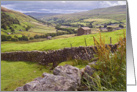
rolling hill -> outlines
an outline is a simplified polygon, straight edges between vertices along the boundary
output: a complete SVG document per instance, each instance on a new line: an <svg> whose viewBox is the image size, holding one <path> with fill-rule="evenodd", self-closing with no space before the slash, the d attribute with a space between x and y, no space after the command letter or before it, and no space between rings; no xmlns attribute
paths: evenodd
<svg viewBox="0 0 137 92"><path fill-rule="evenodd" d="M6 33L9 32L11 32L13 28L15 34L16 33L20 31L18 30L25 30L23 31L29 30L26 28L34 26L32 22L39 22L34 19L26 15L16 11L7 9L3 7L1 7L1 11L2 19L1 24L5 26L3 28L2 26L2 31Z"/></svg>
<svg viewBox="0 0 137 92"><path fill-rule="evenodd" d="M59 15L59 13L24 13L25 15L29 15L34 17L35 18L39 19L43 17L48 17L56 15Z"/></svg>
<svg viewBox="0 0 137 92"><path fill-rule="evenodd" d="M125 21L126 19L126 5L119 5L121 6L116 6L105 8L101 8L87 11L83 12L76 13L66 14L57 15L49 17L45 17L41 18L43 20L57 23L72 22L80 21L85 19L94 18L110 19L112 19L116 21Z"/></svg>
<svg viewBox="0 0 137 92"><path fill-rule="evenodd" d="M55 27L51 26L47 24L42 24L44 23L30 16L24 14L20 12L12 10L2 7L1 8L1 16L2 16L1 20L2 18L1 22L2 26L1 27L1 34L5 36L3 36L1 37L10 36L9 38L13 37L12 38L22 37L23 35L28 37L29 38L34 37L36 35L42 35L48 33L56 33L56 31Z"/></svg>

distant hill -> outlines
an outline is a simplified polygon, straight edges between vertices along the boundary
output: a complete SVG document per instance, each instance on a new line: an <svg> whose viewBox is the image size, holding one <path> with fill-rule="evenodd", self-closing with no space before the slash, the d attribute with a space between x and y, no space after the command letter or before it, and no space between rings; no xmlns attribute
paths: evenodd
<svg viewBox="0 0 137 92"><path fill-rule="evenodd" d="M83 12L76 13L66 14L57 15L49 17L43 17L42 20L54 22L63 22L61 23L66 22L72 22L86 19L91 18L99 18L112 19L117 21L121 21L126 20L126 5L119 5L121 6L116 6L105 8L101 8L87 11Z"/></svg>
<svg viewBox="0 0 137 92"><path fill-rule="evenodd" d="M25 13L23 14L29 15L35 18L39 18L37 19L44 17L48 17L56 15L59 15L59 13Z"/></svg>
<svg viewBox="0 0 137 92"><path fill-rule="evenodd" d="M20 12L19 12L12 10L2 7L1 8L1 12L3 12L10 16L14 18L16 18L21 22L25 22L36 21L34 19Z"/></svg>
<svg viewBox="0 0 137 92"><path fill-rule="evenodd" d="M24 31L28 30L32 25L33 27L33 23L31 22L38 22L38 21L26 15L16 11L12 10L2 7L1 8L1 20L2 18L1 23L2 27L1 25L1 31L5 32L6 33L11 32L9 33L15 32L15 33L20 31L18 30L23 30L21 31L25 30Z"/></svg>

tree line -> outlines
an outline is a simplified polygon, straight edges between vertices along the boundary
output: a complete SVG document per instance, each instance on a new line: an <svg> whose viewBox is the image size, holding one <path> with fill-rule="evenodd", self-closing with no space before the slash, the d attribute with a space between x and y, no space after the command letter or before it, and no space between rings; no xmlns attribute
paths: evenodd
<svg viewBox="0 0 137 92"><path fill-rule="evenodd" d="M68 34L74 34L78 32L74 29L72 28L61 28L60 24L59 26L58 24L55 28L58 30L66 31Z"/></svg>
<svg viewBox="0 0 137 92"><path fill-rule="evenodd" d="M49 33L42 35L35 35L34 37L30 37L23 35L20 37L19 37L15 35L16 36L5 35L1 35L1 41L27 41L35 39L44 38L48 38L48 36L54 37L57 36L61 35L68 34L67 32L59 32L55 33Z"/></svg>

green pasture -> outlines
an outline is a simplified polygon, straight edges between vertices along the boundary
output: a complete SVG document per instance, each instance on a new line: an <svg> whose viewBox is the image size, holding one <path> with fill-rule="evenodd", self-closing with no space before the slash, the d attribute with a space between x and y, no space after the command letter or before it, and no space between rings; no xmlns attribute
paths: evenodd
<svg viewBox="0 0 137 92"><path fill-rule="evenodd" d="M43 66L36 63L25 61L1 61L1 90L4 91L12 91L16 89L18 87L22 86L27 83L34 80L35 78L42 77L42 75L44 72L48 73L52 73L52 70L49 70L52 68L52 64L47 66ZM66 61L59 64L59 66L62 66L67 64L72 65L79 68L84 68L86 65L86 63L83 63L78 65L75 61L76 60L69 60L71 61Z"/></svg>
<svg viewBox="0 0 137 92"><path fill-rule="evenodd" d="M95 34L91 34L87 35L79 36L72 37L59 39L49 40L44 41L40 42L28 42L30 41L26 42L21 41L17 42L8 42L10 41L5 42L1 42L1 51L4 52L20 51L28 51L37 50L42 51L53 50L62 49L66 47L71 47L70 45L71 43L73 47L84 46L85 46L85 42L84 40L85 38L88 46L94 45L93 39L93 35L96 39L99 39L99 33ZM110 37L112 37L112 44L114 44L118 42L119 37L123 37L123 32L126 32L126 30L124 29L120 30L119 30L111 32L105 32L101 33L103 38L105 39L105 43L108 44L110 43Z"/></svg>
<svg viewBox="0 0 137 92"><path fill-rule="evenodd" d="M118 21L111 19L107 19L103 18L105 19L101 18L94 18L96 19L92 18L87 19L83 20L86 22L93 22L93 25L98 24L111 23L109 22L113 23L118 22Z"/></svg>
<svg viewBox="0 0 137 92"><path fill-rule="evenodd" d="M4 91L12 91L18 87L22 86L26 83L32 81L36 78L38 77L42 77L42 74L45 72L49 73L51 72L50 69L52 67L47 66L43 66L39 65L36 63L21 61L1 61L1 90Z"/></svg>
<svg viewBox="0 0 137 92"><path fill-rule="evenodd" d="M34 37L36 35L43 35L47 33L56 33L56 29L54 27L45 25L38 23L40 24L36 23L38 24L34 24L34 21L32 24L34 25L27 31L25 31L25 28L21 25L19 25L15 24L11 26L14 28L15 28L15 33L9 35L11 36L15 36L15 35L19 37L21 37L23 35L30 37ZM1 31L1 34L6 35L7 35L8 32L11 33L11 31L12 30L9 29ZM21 30L23 31L18 31ZM63 31L58 31L61 32Z"/></svg>

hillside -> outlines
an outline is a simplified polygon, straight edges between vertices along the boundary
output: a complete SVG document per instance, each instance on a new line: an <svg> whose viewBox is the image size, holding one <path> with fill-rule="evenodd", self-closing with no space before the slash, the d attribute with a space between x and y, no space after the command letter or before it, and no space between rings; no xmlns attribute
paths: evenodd
<svg viewBox="0 0 137 92"><path fill-rule="evenodd" d="M9 40L16 41L19 39L21 40L22 39L26 40L31 39L35 38L34 37L34 36L39 35L39 36L42 35L49 33L56 33L56 31L55 27L50 25L51 24L44 24L43 22L36 19L30 16L24 14L20 12L4 8L5 7L1 7L1 14L2 18L1 22L2 26L1 27L1 33L2 37L4 40L5 41Z"/></svg>
<svg viewBox="0 0 137 92"><path fill-rule="evenodd" d="M24 14L32 16L35 18L39 19L43 17L48 17L56 15L59 15L59 13L24 13Z"/></svg>
<svg viewBox="0 0 137 92"><path fill-rule="evenodd" d="M119 5L121 6L116 6L105 8L101 8L87 11L83 12L76 13L66 14L57 15L49 17L43 17L42 20L58 23L59 22L63 22L61 23L68 22L74 22L79 21L90 18L101 18L108 19L112 19L116 21L122 21L126 20L126 5Z"/></svg>
<svg viewBox="0 0 137 92"><path fill-rule="evenodd" d="M24 30L24 31L28 30L28 27L30 27L34 26L32 22L39 22L30 17L26 15L19 12L7 9L3 7L1 7L1 9L2 21L1 22L3 23L0 23L6 27L4 29L2 26L2 31L6 33L9 32L11 33L11 29L14 30L14 34L15 33L19 32L19 30Z"/></svg>

